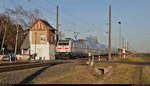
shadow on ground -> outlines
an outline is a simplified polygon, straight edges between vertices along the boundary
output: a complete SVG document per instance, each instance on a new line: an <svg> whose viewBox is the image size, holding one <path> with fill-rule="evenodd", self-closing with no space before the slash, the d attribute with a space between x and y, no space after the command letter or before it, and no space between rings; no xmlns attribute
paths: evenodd
<svg viewBox="0 0 150 86"><path fill-rule="evenodd" d="M18 84L23 84L28 83L34 79L34 78L40 74L49 67L45 67L37 71L23 80Z"/></svg>

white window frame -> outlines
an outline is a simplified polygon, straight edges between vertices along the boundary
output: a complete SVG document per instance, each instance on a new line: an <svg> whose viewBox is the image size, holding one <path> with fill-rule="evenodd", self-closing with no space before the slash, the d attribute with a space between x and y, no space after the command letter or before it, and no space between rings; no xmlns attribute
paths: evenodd
<svg viewBox="0 0 150 86"><path fill-rule="evenodd" d="M40 42L45 42L46 40L46 35L42 34L40 36Z"/></svg>

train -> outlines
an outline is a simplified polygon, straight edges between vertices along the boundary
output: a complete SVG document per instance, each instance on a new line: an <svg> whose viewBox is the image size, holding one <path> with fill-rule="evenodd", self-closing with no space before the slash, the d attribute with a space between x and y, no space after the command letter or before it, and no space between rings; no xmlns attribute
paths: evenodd
<svg viewBox="0 0 150 86"><path fill-rule="evenodd" d="M74 40L70 38L66 38L65 40L59 40L56 47L56 57L57 59L62 58L68 58L83 57L87 57L89 52L90 53L95 57L98 56L100 56L108 55L108 48L103 44L98 43L91 41L83 39ZM118 49L116 48L112 48L111 53L114 55L118 54Z"/></svg>

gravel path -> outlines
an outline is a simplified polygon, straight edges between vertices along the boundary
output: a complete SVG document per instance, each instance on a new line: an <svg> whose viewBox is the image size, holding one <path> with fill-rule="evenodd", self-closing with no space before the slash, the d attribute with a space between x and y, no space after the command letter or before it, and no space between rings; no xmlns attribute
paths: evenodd
<svg viewBox="0 0 150 86"><path fill-rule="evenodd" d="M14 71L8 72L0 73L0 84L18 84L23 81L28 77L35 73L37 71L41 69L42 68L44 67L39 67L37 68L27 69Z"/></svg>

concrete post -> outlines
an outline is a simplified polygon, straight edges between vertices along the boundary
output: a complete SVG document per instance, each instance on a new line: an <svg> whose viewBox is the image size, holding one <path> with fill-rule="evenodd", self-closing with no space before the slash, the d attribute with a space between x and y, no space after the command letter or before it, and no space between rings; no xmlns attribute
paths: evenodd
<svg viewBox="0 0 150 86"><path fill-rule="evenodd" d="M99 56L98 56L98 60L99 62L101 57Z"/></svg>
<svg viewBox="0 0 150 86"><path fill-rule="evenodd" d="M44 56L44 60L45 62L45 58Z"/></svg>
<svg viewBox="0 0 150 86"><path fill-rule="evenodd" d="M90 63L90 66L93 66L94 64L94 56L92 56L92 59Z"/></svg>
<svg viewBox="0 0 150 86"><path fill-rule="evenodd" d="M11 55L9 61L11 64Z"/></svg>
<svg viewBox="0 0 150 86"><path fill-rule="evenodd" d="M90 52L88 54L89 60L86 62L89 66L91 62L91 56L92 56Z"/></svg>

